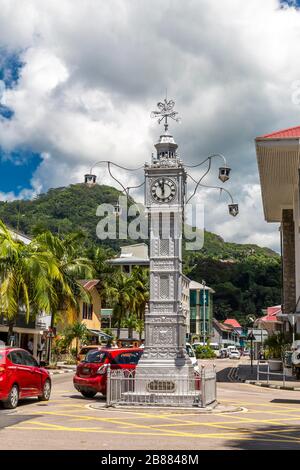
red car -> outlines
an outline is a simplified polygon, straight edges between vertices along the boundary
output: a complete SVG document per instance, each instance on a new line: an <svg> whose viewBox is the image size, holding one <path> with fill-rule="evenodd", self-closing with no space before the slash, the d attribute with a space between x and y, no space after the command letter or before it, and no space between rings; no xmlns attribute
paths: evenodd
<svg viewBox="0 0 300 470"><path fill-rule="evenodd" d="M108 363L112 369L135 369L144 349L138 348L122 348L116 349L99 347L99 349L88 352L84 360L77 367L76 373L73 379L74 386L85 398L92 398L99 392L106 396L107 370Z"/></svg>
<svg viewBox="0 0 300 470"><path fill-rule="evenodd" d="M51 392L51 380L48 371L40 367L32 355L28 352L19 348L5 347L0 349L0 398L5 408L13 409L17 407L19 398L32 397L36 397L40 400L45 401L49 400Z"/></svg>

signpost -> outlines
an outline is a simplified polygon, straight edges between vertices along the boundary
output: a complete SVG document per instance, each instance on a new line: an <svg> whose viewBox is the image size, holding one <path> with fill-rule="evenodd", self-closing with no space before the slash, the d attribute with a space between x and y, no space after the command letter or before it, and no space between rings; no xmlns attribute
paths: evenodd
<svg viewBox="0 0 300 470"><path fill-rule="evenodd" d="M248 334L247 341L248 341L252 342L251 343L250 351L251 365L251 374L253 371L253 340L254 342L256 338L255 337L253 333L253 331L252 331Z"/></svg>

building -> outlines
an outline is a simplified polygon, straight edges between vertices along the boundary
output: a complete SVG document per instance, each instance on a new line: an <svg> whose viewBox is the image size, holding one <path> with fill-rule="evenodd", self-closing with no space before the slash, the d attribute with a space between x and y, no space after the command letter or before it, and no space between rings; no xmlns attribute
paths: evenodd
<svg viewBox="0 0 300 470"><path fill-rule="evenodd" d="M268 307L266 310L266 315L255 320L254 325L255 328L266 330L269 336L281 331L282 326L283 322L282 323L281 318L282 312L280 304L279 306Z"/></svg>
<svg viewBox="0 0 300 470"><path fill-rule="evenodd" d="M212 323L213 321L213 296L214 290L209 287L199 283L195 281L190 281L189 285L190 297L190 318L189 323L190 327L188 332L191 337L195 335L199 336L200 340L206 339L211 337L213 333ZM204 317L205 319L205 328L204 325Z"/></svg>
<svg viewBox="0 0 300 470"><path fill-rule="evenodd" d="M80 280L81 284L88 294L90 298L89 302L86 302L81 299L79 301L79 307L78 312L73 306L69 309L64 319L64 323L58 323L57 330L58 335L61 334L66 326L71 325L76 321L83 323L87 327L89 336L89 344L97 344L101 342L101 338L107 339L109 336L101 331L101 298L99 290L99 279L93 279L91 280Z"/></svg>
<svg viewBox="0 0 300 470"><path fill-rule="evenodd" d="M227 319L224 321L224 325L229 325L233 327L236 332L240 335L242 335L243 331L243 329L242 327L236 319Z"/></svg>
<svg viewBox="0 0 300 470"><path fill-rule="evenodd" d="M239 334L234 327L230 324L222 323L213 318L212 323L212 333L210 339L210 343L216 343L219 345L220 349L229 346L234 346L239 347L240 345Z"/></svg>
<svg viewBox="0 0 300 470"><path fill-rule="evenodd" d="M51 321L51 316L42 313L34 320L26 321L25 311L20 308L19 313L15 321L13 337L9 338L8 333L9 329L8 322L4 314L0 315L0 341L8 345L10 344L27 349L28 340L32 339L33 343L33 351L36 356L37 352L37 346L43 336L46 337ZM27 245L31 242L31 238L15 230L10 229L12 236L16 239Z"/></svg>
<svg viewBox="0 0 300 470"><path fill-rule="evenodd" d="M282 263L282 310L283 332L291 331L291 326L288 319L288 314L296 313L296 331L300 332L300 311L296 311L296 306L300 297L300 233L299 229L300 221L299 171L300 163L300 126L298 126L257 137L255 141L265 220L270 223L278 223L280 227Z"/></svg>
<svg viewBox="0 0 300 470"><path fill-rule="evenodd" d="M144 243L140 243L138 244L130 245L121 247L121 252L119 256L110 260L110 264L117 266L120 266L121 270L126 274L130 274L134 266L140 266L144 267L149 268L149 264L148 245Z"/></svg>

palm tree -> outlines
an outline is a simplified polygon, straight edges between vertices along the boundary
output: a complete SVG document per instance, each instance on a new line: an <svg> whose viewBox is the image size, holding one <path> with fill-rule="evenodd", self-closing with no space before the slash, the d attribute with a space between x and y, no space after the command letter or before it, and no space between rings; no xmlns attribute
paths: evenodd
<svg viewBox="0 0 300 470"><path fill-rule="evenodd" d="M122 272L117 273L112 280L113 283L109 285L106 282L106 291L109 299L114 304L113 313L113 318L117 325L117 336L120 337L120 330L122 322L128 327L128 336L130 339L137 320L143 321L145 308L149 298L148 284L149 282L147 272L143 269L137 267L133 269L130 277Z"/></svg>
<svg viewBox="0 0 300 470"><path fill-rule="evenodd" d="M82 241L82 234L68 234L64 240L48 231L37 236L32 243L49 251L56 261L61 277L59 281L53 284L57 295L51 304L51 329L55 325L58 319L61 321L75 322L79 322L79 303L80 299L86 302L90 300L89 295L84 289L83 285L80 283L80 279L92 278L93 272L93 267L91 261L84 257L78 255L79 248L78 247L80 241ZM51 358L51 348L52 338L50 338L48 357L49 363Z"/></svg>
<svg viewBox="0 0 300 470"><path fill-rule="evenodd" d="M144 320L142 319L137 319L136 322L135 326L135 330L138 332L139 336L139 340L141 341L142 334L144 330Z"/></svg>
<svg viewBox="0 0 300 470"><path fill-rule="evenodd" d="M86 256L90 259L92 264L95 271L95 276L99 281L97 287L100 297L100 303L101 301L100 310L106 300L107 294L107 285L111 283L111 279L117 271L118 268L107 262L110 259L112 259L115 253L111 249L100 247L92 247L87 250Z"/></svg>
<svg viewBox="0 0 300 470"><path fill-rule="evenodd" d="M81 342L85 342L87 338L88 334L88 330L85 324L84 324L80 322L75 322L70 328L66 330L65 335L66 340L67 338L67 342L71 343L75 338L76 342L76 356L78 355L79 349L79 341Z"/></svg>
<svg viewBox="0 0 300 470"><path fill-rule="evenodd" d="M34 238L32 243L38 247L43 247L49 251L56 260L61 277L60 281L56 283L55 288L57 296L52 305L51 326L55 324L58 316L64 316L76 312L75 317L67 318L62 318L71 322L78 321L79 305L79 299L89 302L89 297L87 293L80 282L80 279L92 278L93 270L92 262L87 258L78 255L78 243L82 238L82 234L68 234L64 240L48 231Z"/></svg>
<svg viewBox="0 0 300 470"><path fill-rule="evenodd" d="M63 285L63 279L57 261L51 252L47 251L45 247L39 246L32 243L25 245L20 241L15 239L4 223L0 220L0 279L1 283L0 290L0 311L7 317L9 324L9 336L13 335L13 329L15 320L21 309L24 309L27 321L29 321L29 316L35 318L39 311L44 311L50 313L51 307L57 300L57 293L54 287L56 283Z"/></svg>
<svg viewBox="0 0 300 470"><path fill-rule="evenodd" d="M135 313L137 320L144 321L145 308L149 300L149 271L143 268L137 266L133 268L131 275L133 283L135 287L135 295L133 307L133 312Z"/></svg>
<svg viewBox="0 0 300 470"><path fill-rule="evenodd" d="M130 340L133 336L133 331L136 327L137 318L136 317L133 313L130 313L127 317L125 322L126 326L128 329L128 337Z"/></svg>
<svg viewBox="0 0 300 470"><path fill-rule="evenodd" d="M122 272L118 272L111 280L113 285L109 285L106 281L106 290L108 297L113 306L113 319L117 326L117 338L121 337L120 336L120 332L121 326L122 321L126 320L130 307L133 303L135 292L133 284L133 279Z"/></svg>

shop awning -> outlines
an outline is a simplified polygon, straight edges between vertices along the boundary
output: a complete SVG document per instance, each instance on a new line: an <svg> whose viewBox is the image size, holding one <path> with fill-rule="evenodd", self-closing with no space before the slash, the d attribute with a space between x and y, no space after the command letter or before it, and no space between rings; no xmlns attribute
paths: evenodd
<svg viewBox="0 0 300 470"><path fill-rule="evenodd" d="M98 336L108 340L111 339L113 339L113 337L105 333L100 330L88 329L89 334L92 336Z"/></svg>

